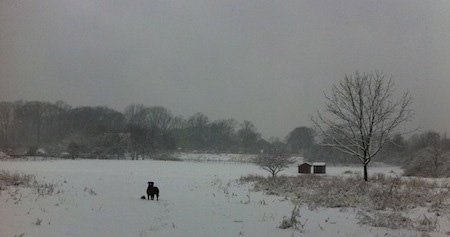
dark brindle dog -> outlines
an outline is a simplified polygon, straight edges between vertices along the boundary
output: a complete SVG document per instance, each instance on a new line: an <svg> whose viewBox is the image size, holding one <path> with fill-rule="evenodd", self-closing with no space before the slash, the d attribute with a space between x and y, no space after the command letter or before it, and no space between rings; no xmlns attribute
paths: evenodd
<svg viewBox="0 0 450 237"><path fill-rule="evenodd" d="M151 197L151 200L154 200L154 196L156 195L156 200L159 200L159 191L158 187L154 186L154 182L148 182L147 194L147 198L149 201Z"/></svg>

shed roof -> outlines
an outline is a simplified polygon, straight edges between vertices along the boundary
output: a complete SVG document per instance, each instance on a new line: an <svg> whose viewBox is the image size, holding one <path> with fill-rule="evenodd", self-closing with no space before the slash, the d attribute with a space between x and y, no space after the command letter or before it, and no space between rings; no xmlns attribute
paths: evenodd
<svg viewBox="0 0 450 237"><path fill-rule="evenodd" d="M304 163L298 165L298 166L305 165L305 164L311 166L312 166L312 164L308 162L304 162Z"/></svg>
<svg viewBox="0 0 450 237"><path fill-rule="evenodd" d="M324 162L315 162L314 161L313 166L324 166L327 164Z"/></svg>

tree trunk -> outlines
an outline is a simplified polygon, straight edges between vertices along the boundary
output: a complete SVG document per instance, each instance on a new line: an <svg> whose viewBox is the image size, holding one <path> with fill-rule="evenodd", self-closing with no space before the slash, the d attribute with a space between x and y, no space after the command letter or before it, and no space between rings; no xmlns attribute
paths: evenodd
<svg viewBox="0 0 450 237"><path fill-rule="evenodd" d="M37 145L39 149L41 138L41 126L40 121L37 125Z"/></svg>
<svg viewBox="0 0 450 237"><path fill-rule="evenodd" d="M364 164L364 180L367 181L368 181L368 173L367 164Z"/></svg>
<svg viewBox="0 0 450 237"><path fill-rule="evenodd" d="M4 137L4 141L6 146L9 146L8 141L8 128L9 127L5 126L4 131L5 132Z"/></svg>

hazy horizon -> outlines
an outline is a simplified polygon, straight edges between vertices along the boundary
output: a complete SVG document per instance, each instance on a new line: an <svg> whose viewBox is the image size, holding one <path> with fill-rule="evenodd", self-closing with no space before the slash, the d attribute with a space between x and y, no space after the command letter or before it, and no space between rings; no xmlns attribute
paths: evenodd
<svg viewBox="0 0 450 237"><path fill-rule="evenodd" d="M364 1L356 0L334 1L272 1L266 0L236 1L112 1L6 0L0 2L0 101L33 100L54 102L60 99L73 106L107 106L121 112L129 105L135 103L150 106L164 106L174 114L188 117L198 112L205 113L211 120L233 118L240 122L247 120L252 121L265 138L274 136L282 139L297 126L312 126L309 118L324 107L324 93L347 74L380 70L393 78L398 96L407 89L412 93L415 118L407 126L450 133L450 43L450 2L409 0L391 1Z"/></svg>

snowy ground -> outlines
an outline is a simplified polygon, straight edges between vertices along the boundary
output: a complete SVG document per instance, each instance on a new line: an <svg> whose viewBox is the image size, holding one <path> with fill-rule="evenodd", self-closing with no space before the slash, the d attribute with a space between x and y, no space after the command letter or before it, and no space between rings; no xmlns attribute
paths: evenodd
<svg viewBox="0 0 450 237"><path fill-rule="evenodd" d="M12 187L0 192L0 237L29 236L103 236L108 237L139 236L166 236L170 237L203 236L225 237L236 236L364 236L422 236L418 233L405 230L393 230L358 225L355 210L322 209L310 211L305 207L300 210L300 222L304 224L303 233L289 229L284 230L277 228L285 216L290 216L294 205L282 197L265 195L258 192L251 192L249 185L239 185L234 181L245 174L269 174L252 164L244 163L175 161L129 160L50 160L46 161L0 161L0 170L17 171L35 175L42 182L57 184L56 190L52 196L40 196L28 189ZM145 192L148 181L154 181L161 191L160 201L149 201L139 199ZM361 167L327 167L327 172L331 175L341 175L345 170L361 171ZM401 170L394 167L371 168L370 172L383 172L391 174L400 174ZM295 165L282 173L288 175L297 175L297 167ZM443 233L431 233L430 236L448 236Z"/></svg>

